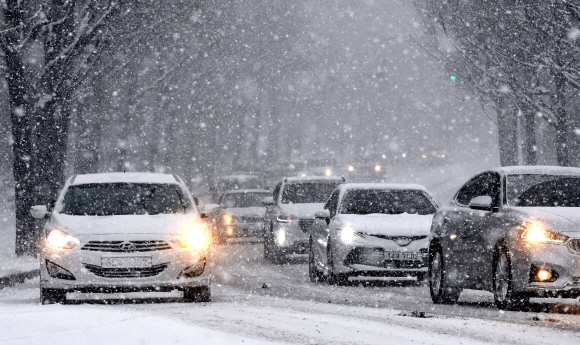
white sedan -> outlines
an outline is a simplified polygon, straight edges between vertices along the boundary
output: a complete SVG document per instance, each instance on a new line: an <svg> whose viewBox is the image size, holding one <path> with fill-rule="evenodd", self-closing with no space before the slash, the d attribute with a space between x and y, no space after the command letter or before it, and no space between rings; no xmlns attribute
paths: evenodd
<svg viewBox="0 0 580 345"><path fill-rule="evenodd" d="M36 218L49 217L44 229L44 239L40 257L40 296L42 304L66 301L66 292L113 292L182 290L186 299L200 301L210 301L210 271L211 235L206 229L190 194L182 180L175 175L142 173L110 173L102 174L75 175L68 180L54 205L34 206L31 211Z"/></svg>
<svg viewBox="0 0 580 345"><path fill-rule="evenodd" d="M309 276L312 281L319 281L326 277L331 284L343 284L348 282L349 277L373 276L414 277L421 281L425 279L427 272L428 248L428 237L433 216L436 211L436 204L424 186L414 185L380 184L359 184L353 183L340 185L333 193L325 205L324 210L316 213L316 220L311 229L309 259Z"/></svg>

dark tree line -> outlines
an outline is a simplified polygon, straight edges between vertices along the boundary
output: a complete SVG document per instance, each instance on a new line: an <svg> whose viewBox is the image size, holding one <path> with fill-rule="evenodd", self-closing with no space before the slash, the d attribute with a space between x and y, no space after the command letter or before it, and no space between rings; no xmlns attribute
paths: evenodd
<svg viewBox="0 0 580 345"><path fill-rule="evenodd" d="M1 3L2 14L0 18L0 48L5 59L12 129L16 212L16 254L21 255L31 250L32 240L32 221L29 214L30 205L45 204L54 198L63 181L66 158L70 117L79 103L80 91L89 86L99 85L104 73L112 73L116 66L110 63L115 54L120 54L133 44L143 40L173 18L186 16L195 9L196 2L179 0L150 4L142 1L90 0L6 0Z"/></svg>
<svg viewBox="0 0 580 345"><path fill-rule="evenodd" d="M578 112L578 94L580 87L580 0L543 0L539 1L517 0L417 0L416 5L433 42L425 47L442 62L449 74L457 78L456 83L475 96L486 106L491 106L496 110L500 144L501 165L514 165L518 163L518 129L523 139L523 158L525 164L536 164L539 150L536 135L540 122L544 122L553 128L553 138L558 164L565 166L578 165L578 134L575 128L580 127Z"/></svg>

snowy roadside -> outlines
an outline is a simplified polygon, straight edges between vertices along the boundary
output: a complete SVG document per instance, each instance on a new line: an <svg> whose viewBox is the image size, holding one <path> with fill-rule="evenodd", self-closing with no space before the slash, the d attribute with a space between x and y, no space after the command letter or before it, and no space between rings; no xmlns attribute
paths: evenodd
<svg viewBox="0 0 580 345"><path fill-rule="evenodd" d="M0 210L0 289L6 286L12 285L15 283L22 282L24 278L29 278L35 275L39 268L38 259L28 256L19 257L14 254L15 238L15 228L13 211L7 207L2 207Z"/></svg>

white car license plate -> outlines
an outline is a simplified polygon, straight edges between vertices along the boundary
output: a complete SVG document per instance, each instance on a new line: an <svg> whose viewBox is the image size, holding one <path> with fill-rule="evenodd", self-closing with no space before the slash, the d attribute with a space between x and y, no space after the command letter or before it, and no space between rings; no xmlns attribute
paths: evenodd
<svg viewBox="0 0 580 345"><path fill-rule="evenodd" d="M423 253L403 252L391 252L385 251L384 254L384 260L421 260L423 257Z"/></svg>
<svg viewBox="0 0 580 345"><path fill-rule="evenodd" d="M152 257L103 257L101 265L104 268L135 268L152 267Z"/></svg>

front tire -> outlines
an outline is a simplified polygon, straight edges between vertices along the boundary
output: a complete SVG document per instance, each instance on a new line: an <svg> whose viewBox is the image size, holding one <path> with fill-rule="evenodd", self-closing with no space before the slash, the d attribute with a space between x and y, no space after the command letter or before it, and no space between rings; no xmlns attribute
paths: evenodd
<svg viewBox="0 0 580 345"><path fill-rule="evenodd" d="M327 244L327 259L328 275L327 280L328 284L333 285L347 285L349 281L348 280L348 275L340 273L334 273L334 259L332 251L331 241L329 237Z"/></svg>
<svg viewBox="0 0 580 345"><path fill-rule="evenodd" d="M437 248L435 251L430 253L429 260L429 287L432 300L435 304L454 304L458 301L461 290L455 287L449 287L446 283L446 274L443 257L441 249Z"/></svg>
<svg viewBox="0 0 580 345"><path fill-rule="evenodd" d="M41 286L40 291L40 303L43 305L53 304L57 303L64 304L66 301L66 291L64 290L56 289L42 288Z"/></svg>
<svg viewBox="0 0 580 345"><path fill-rule="evenodd" d="M192 302L210 302L211 300L211 291L209 286L200 286L202 287L185 288L184 291L184 298Z"/></svg>
<svg viewBox="0 0 580 345"><path fill-rule="evenodd" d="M320 282L323 280L323 276L322 272L319 271L315 264L314 259L314 254L313 249L312 238L310 238L309 243L309 278L311 282Z"/></svg>
<svg viewBox="0 0 580 345"><path fill-rule="evenodd" d="M530 297L523 294L519 294L513 291L511 267L511 261L509 257L509 251L505 248L501 248L497 253L493 273L493 288L495 305L498 309L507 310L525 310L529 305L529 299Z"/></svg>

